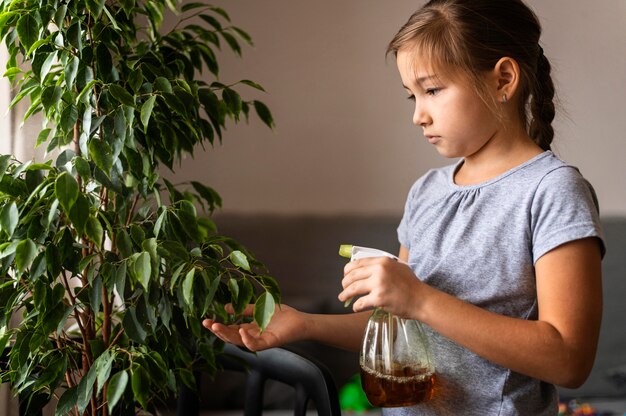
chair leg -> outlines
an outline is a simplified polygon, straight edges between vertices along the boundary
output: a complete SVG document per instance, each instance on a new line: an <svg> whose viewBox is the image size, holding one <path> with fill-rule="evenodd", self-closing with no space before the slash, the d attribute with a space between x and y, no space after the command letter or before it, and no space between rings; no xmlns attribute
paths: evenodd
<svg viewBox="0 0 626 416"><path fill-rule="evenodd" d="M307 393L302 385L299 384L295 386L295 401L294 416L305 416L307 411L308 402L309 398Z"/></svg>
<svg viewBox="0 0 626 416"><path fill-rule="evenodd" d="M258 371L253 370L249 373L246 386L246 399L244 411L244 416L261 416L263 409L262 403L263 403L264 386L265 380L264 376Z"/></svg>
<svg viewBox="0 0 626 416"><path fill-rule="evenodd" d="M177 405L176 416L199 416L199 399L197 393L195 392L183 383L180 388L177 401Z"/></svg>

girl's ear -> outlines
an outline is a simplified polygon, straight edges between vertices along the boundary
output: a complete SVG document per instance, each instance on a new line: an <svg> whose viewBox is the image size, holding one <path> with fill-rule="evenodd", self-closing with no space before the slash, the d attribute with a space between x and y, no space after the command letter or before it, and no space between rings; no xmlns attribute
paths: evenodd
<svg viewBox="0 0 626 416"><path fill-rule="evenodd" d="M518 90L520 82L520 69L518 63L512 58L508 57L504 57L499 59L495 66L492 74L496 82L496 90L495 92L497 101L503 101L505 102L512 99Z"/></svg>

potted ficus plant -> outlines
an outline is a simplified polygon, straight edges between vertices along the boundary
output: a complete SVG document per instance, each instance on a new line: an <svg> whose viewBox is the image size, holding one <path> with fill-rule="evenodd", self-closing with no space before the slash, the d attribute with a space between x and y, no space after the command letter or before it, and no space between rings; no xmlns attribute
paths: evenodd
<svg viewBox="0 0 626 416"><path fill-rule="evenodd" d="M178 4L178 0L42 0L38 1L0 0L0 37L8 47L9 59L5 73L16 89L12 106L21 100L29 101L25 118L40 112L44 120L36 142L54 156L47 160L23 163L6 154L0 157L0 350L9 351L1 370L0 381L9 383L30 413L57 399L56 415L132 415L140 409L153 411L163 398L174 396L181 383L195 387L194 370L215 371L215 358L222 346L209 331L201 330L201 320L208 315L234 320L248 303L255 303L254 320L265 328L279 299L279 287L260 262L235 240L219 234L209 215L222 203L215 190L199 182L173 185L159 175L159 167L175 168L183 154L192 153L198 144L220 142L226 125L247 119L252 111L269 127L273 126L272 114L260 100L244 100L234 87L263 89L249 79L229 84L219 83L216 51L221 48L240 54L242 44L251 43L250 35L232 24L225 9L202 3ZM159 31L166 12L174 14L177 22L170 31ZM232 302L236 313L230 316L223 307Z"/></svg>

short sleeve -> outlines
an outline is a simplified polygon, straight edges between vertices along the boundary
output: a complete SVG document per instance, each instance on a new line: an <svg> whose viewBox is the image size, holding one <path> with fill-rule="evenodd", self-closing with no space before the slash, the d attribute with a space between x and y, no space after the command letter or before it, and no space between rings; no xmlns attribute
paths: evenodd
<svg viewBox="0 0 626 416"><path fill-rule="evenodd" d="M531 221L533 264L546 253L555 248L568 242L589 237L598 237L601 243L602 256L605 251L604 238L599 217L599 209L595 192L589 182L585 180L576 168L569 166L564 166L553 170L545 175L538 186L531 207Z"/></svg>

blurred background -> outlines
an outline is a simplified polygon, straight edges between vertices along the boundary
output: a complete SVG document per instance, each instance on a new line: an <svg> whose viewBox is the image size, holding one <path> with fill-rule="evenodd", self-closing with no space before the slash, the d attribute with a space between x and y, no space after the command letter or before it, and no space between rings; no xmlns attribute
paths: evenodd
<svg viewBox="0 0 626 416"><path fill-rule="evenodd" d="M387 43L412 12L424 2L401 0L390 3L371 0L296 2L285 0L255 1L229 0L214 2L228 10L234 22L252 34L255 48L244 48L242 60L225 53L222 67L223 81L231 82L248 77L262 84L268 92L257 96L268 104L275 116L276 130L270 131L253 119L248 126L238 126L226 132L223 144L186 160L175 176L180 179L202 179L213 185L224 197L224 213L391 215L400 216L409 185L429 168L451 163L440 156L422 137L421 129L411 125L412 105L406 99L393 59L384 56ZM626 94L626 2L568 0L528 1L544 26L542 45L552 64L559 102L554 150L561 157L580 168L597 190L603 215L626 215L626 190L622 182L626 176L624 98Z"/></svg>

